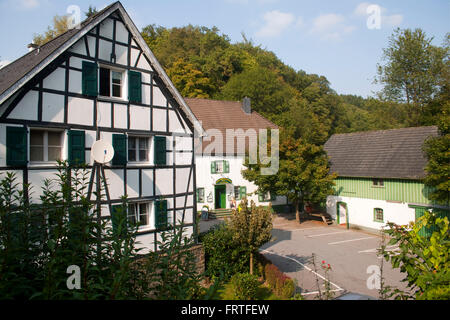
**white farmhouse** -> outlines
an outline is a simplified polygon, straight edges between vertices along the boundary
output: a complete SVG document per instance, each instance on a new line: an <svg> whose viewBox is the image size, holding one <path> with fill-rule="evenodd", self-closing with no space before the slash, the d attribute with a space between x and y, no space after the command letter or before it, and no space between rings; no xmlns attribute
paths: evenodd
<svg viewBox="0 0 450 320"><path fill-rule="evenodd" d="M266 206L270 204L286 204L286 198L268 194L258 194L256 185L244 179L241 173L244 169L245 151L251 147L252 133L258 134L260 130L277 129L277 126L251 109L250 99L245 98L243 102L211 100L207 99L185 98L186 102L192 110L206 132L206 136L198 142L196 150L196 160L197 174L196 178L197 190L197 206L199 211L205 206L219 215L231 213L234 199L237 204L245 197L259 205ZM223 141L215 141L216 135L221 136ZM212 148L213 143L221 148ZM240 148L238 143L246 141ZM235 135L227 134L227 130Z"/></svg>
<svg viewBox="0 0 450 320"><path fill-rule="evenodd" d="M90 155L93 143L100 139L113 145L115 152L114 159L103 168L109 184L109 199L102 199L101 218L110 219L121 202L121 197L127 194L130 204L128 210L129 219L141 223L137 239L146 250L157 250L156 240L160 238L160 230L178 224L184 219L187 234L194 234L196 200L195 189L194 128L199 122L165 73L120 2L115 2L79 25L6 66L0 70L0 176L8 171L15 172L20 181L33 186L32 202L38 203L43 179L54 178L58 159L66 160L73 165L82 162L92 169L94 162Z"/></svg>

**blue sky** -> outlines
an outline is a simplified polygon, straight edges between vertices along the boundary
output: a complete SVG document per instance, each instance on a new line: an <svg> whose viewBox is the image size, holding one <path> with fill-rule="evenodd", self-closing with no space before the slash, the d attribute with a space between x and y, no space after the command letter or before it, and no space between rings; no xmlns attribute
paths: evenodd
<svg viewBox="0 0 450 320"><path fill-rule="evenodd" d="M433 36L435 45L442 44L445 34L450 31L450 0L415 1L411 0L381 1L368 2L355 0L334 1L330 0L312 1L276 0L123 0L122 3L139 29L153 23L167 27L182 26L189 24L211 27L216 26L234 42L242 41L242 32L255 43L275 53L282 61L296 69L326 76L337 93L369 96L379 89L373 82L376 72L376 64L381 61L382 49L387 46L389 36L396 27L405 28L422 28L429 36ZM53 15L65 15L69 5L78 5L84 13L91 3L99 9L111 3L104 0L0 0L0 61L13 61L27 52L26 45L31 42L34 33L43 33L51 23ZM375 12L370 9L380 11L380 28L368 28L367 21ZM367 14L368 7L372 15Z"/></svg>

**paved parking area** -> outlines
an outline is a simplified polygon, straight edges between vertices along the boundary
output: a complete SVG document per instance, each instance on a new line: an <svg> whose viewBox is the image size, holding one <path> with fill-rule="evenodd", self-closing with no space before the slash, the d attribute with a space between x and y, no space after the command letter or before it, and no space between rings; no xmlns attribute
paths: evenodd
<svg viewBox="0 0 450 320"><path fill-rule="evenodd" d="M378 298L378 290L367 285L368 279L373 279L374 269L380 265L381 259L375 254L381 243L381 237L377 234L356 230L348 230L339 226L326 226L323 222L309 221L299 224L294 220L277 217L274 222L273 240L261 248L261 252L284 272L291 277L296 279L303 295L307 298L314 299L317 295L319 286L322 291L326 272L320 268L323 260L332 267L330 274L331 288L336 297L346 292L353 292ZM398 270L394 270L388 262L384 261L383 272L386 284L404 289L405 285L399 281L405 277ZM316 268L313 262L314 253Z"/></svg>

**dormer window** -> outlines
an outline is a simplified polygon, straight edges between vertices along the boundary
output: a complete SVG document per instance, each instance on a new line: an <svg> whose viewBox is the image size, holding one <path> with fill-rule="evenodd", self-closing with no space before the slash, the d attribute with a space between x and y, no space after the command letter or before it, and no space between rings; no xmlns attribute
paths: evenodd
<svg viewBox="0 0 450 320"><path fill-rule="evenodd" d="M99 84L100 90L99 94L102 96L108 97L123 98L123 86L124 72L117 70L111 69L104 67L100 67L100 79Z"/></svg>

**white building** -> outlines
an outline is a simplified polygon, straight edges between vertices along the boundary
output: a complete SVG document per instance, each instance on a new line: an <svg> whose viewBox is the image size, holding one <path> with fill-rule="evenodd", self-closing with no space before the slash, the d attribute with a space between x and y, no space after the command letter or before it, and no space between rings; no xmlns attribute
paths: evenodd
<svg viewBox="0 0 450 320"><path fill-rule="evenodd" d="M229 211L224 209L230 209L234 198L237 205L245 197L259 205L266 206L270 204L286 204L285 198L272 196L268 193L263 195L257 193L257 186L243 178L241 172L244 168L245 152L249 148L250 132L258 133L260 129L277 129L277 126L254 111L252 111L249 99L244 99L245 103L230 101L224 101L204 99L193 99L185 98L186 102L192 110L206 132L206 136L197 144L196 153L196 161L197 173L196 177L197 187L197 207L199 211L206 205L210 210L218 212ZM221 134L223 139L220 145L222 150L217 150L211 147L215 140L214 134ZM226 133L227 129L236 132L236 138L232 139ZM246 143L242 148L238 148L238 143L240 139Z"/></svg>
<svg viewBox="0 0 450 320"><path fill-rule="evenodd" d="M438 136L438 127L424 127L408 128L339 134L333 135L327 142L324 147L330 158L331 172L337 173L338 177L335 181L335 194L327 197L327 213L339 224L354 225L371 229L379 230L389 222L404 225L417 220L424 213L425 209L433 208L438 211L445 208L436 205L428 196L433 189L423 183L423 179L426 175L425 168L427 159L423 151L424 142L430 137Z"/></svg>
<svg viewBox="0 0 450 320"><path fill-rule="evenodd" d="M7 171L13 171L24 184L32 184L34 191L31 200L38 204L43 179L55 177L57 159L67 160L73 165L80 161L92 168L94 162L90 155L93 143L99 139L110 142L115 150L114 159L105 166L105 174L109 184L110 200L103 199L101 214L103 219L109 219L121 202L121 196L127 195L130 203L128 213L129 219L141 223L138 240L145 249L154 250L162 229L184 222L187 234L194 233L196 200L195 194L194 128L198 121L165 73L120 2L116 2L83 22L79 27L70 30L6 66L0 70L0 176Z"/></svg>

